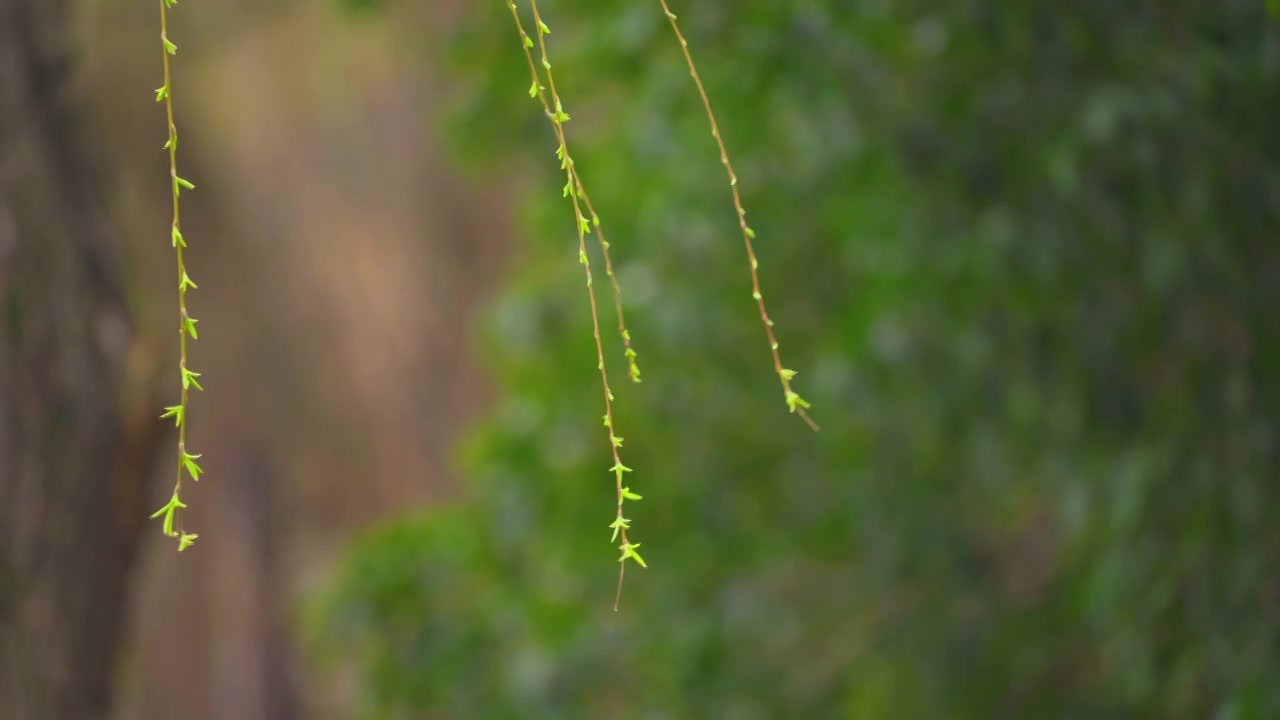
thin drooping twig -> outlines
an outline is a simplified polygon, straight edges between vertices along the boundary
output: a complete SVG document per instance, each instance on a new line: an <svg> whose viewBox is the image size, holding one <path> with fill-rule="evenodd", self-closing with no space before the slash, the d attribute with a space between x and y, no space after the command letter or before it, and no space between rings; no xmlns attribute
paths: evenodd
<svg viewBox="0 0 1280 720"><path fill-rule="evenodd" d="M769 316L761 289L758 270L758 262L752 241L756 234L745 221L746 212L742 204L737 185L737 176L733 168L706 91L697 70L686 40L677 24L677 17L670 9L666 0L658 0L684 55L690 74L696 86L705 110L711 132L719 149L721 162L727 173L734 206L749 262L754 300L756 301L769 344L775 369L783 387L785 400L790 411L797 414L814 430L818 430L818 426L807 413L810 404L791 389L791 381L797 373L784 367L779 352L779 344L774 333L774 323Z"/></svg>
<svg viewBox="0 0 1280 720"><path fill-rule="evenodd" d="M525 30L514 1L508 0L508 5L519 33L531 74L530 95L539 99L553 127L558 143L557 155L566 174L564 193L571 200L575 215L580 261L585 273L599 371L602 383L605 410L603 421L608 433L614 465L610 469L615 475L617 506L615 521L609 526L613 531L613 540L620 540L619 574L614 609L618 610L627 558L646 566L637 549L641 543L631 543L628 537L629 521L623 515L624 501L642 499L623 484L623 474L631 470L621 462L619 450L624 439L617 435L613 412L613 395L610 388L604 354L589 258L586 251L585 234L594 226L599 238L608 273L612 282L620 326L634 380L639 381L639 375L634 363L635 353L631 348L623 320L619 288L608 256L608 244L600 230L598 217L590 205L567 143L563 125L569 118L557 93L544 37L551 32L538 11L536 0L530 0L533 16L538 29L538 46L547 82L544 88L531 51L535 43ZM584 204L592 216L590 220L581 212Z"/></svg>
<svg viewBox="0 0 1280 720"><path fill-rule="evenodd" d="M621 297L621 289L612 265L609 250L610 244L605 238L601 223L582 182L579 173L575 167L573 174L576 189L590 215L601 248L607 275L610 279L617 318L619 323L619 333L624 345L624 354L627 359L630 379L638 384L641 380L640 372L636 359L637 355L631 345L631 337L626 327ZM550 110L543 95L539 92L539 99L543 102L544 110L550 114Z"/></svg>
<svg viewBox="0 0 1280 720"><path fill-rule="evenodd" d="M170 501L151 517L163 517L163 529L166 535L178 538L178 550L182 551L191 545L199 535L185 533L182 510L187 507L181 498L184 473L189 474L194 481L198 481L202 471L196 461L201 455L188 453L186 449L187 412L190 388L203 389L197 379L201 375L188 368L187 341L198 337L196 326L197 320L189 315L186 303L186 292L197 287L186 270L183 251L187 245L181 231L179 197L182 189L193 190L195 185L179 176L177 169L177 151L178 135L174 118L172 83L170 59L177 51L177 46L168 39L167 10L175 5L178 0L160 0L160 13L164 84L156 90L156 100L165 103L168 139L163 148L168 150L172 195L172 209L171 242L176 254L179 306L179 364L181 387L179 405L166 407L162 418L173 417L178 430L176 474L173 492Z"/></svg>
<svg viewBox="0 0 1280 720"><path fill-rule="evenodd" d="M590 216L591 225L597 238L605 264L606 273L610 281L618 324L618 331L624 345L624 354L627 359L630 379L637 383L641 381L636 352L632 347L630 334L626 327L620 285L611 262L610 244L605 237L599 216L592 204L579 171L573 161L563 137L562 122L568 122L569 116L564 111L554 85L554 80L548 62L544 67L548 80L547 86L542 85L539 73L531 51L531 43L522 42L533 83L530 88L530 95L539 100L556 133L560 146L557 152L575 190ZM524 32L518 17L518 12L513 3L508 2L520 32ZM535 21L539 23L539 30L549 29L539 18L535 8ZM557 111L552 111L551 102L556 104ZM548 90L552 100L548 101ZM567 184L565 194L569 194Z"/></svg>

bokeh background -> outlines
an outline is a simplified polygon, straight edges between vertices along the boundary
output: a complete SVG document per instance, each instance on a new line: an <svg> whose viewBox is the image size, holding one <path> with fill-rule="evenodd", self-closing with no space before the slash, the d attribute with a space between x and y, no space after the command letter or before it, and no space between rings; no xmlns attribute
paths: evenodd
<svg viewBox="0 0 1280 720"><path fill-rule="evenodd" d="M615 383L617 421L638 502L628 508L649 569L629 571L620 613L612 612L616 551L608 542L614 491L572 212L505 2L183 2L172 15L182 172L199 186L182 204L201 335L191 354L208 391L192 396L191 441L208 473L188 499L197 546L179 556L154 523L141 524L125 586L108 678L112 719L487 718L783 719L798 718L1280 718L1280 25L1263 0L1138 2L843 0L674 2L733 156L784 358L823 429L815 434L786 411L757 315L727 185L695 89L657 1L542 0L573 153L609 235L644 384ZM151 97L159 76L156 10L148 4L85 0L67 6L65 34L119 253L116 263L142 366L173 375L173 297L163 116ZM40 629L32 624L5 652L10 677L39 653ZM161 435L158 460L140 514L167 498L169 435ZM607 359L624 375L620 342L605 332ZM23 575L8 578L21 606Z"/></svg>

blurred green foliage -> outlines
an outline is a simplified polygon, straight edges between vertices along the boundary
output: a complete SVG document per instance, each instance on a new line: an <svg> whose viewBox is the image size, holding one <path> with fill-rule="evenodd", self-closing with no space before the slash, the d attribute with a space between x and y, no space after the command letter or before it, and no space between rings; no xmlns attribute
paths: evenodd
<svg viewBox="0 0 1280 720"><path fill-rule="evenodd" d="M737 165L784 354L824 430L816 436L784 409L754 306L725 181L694 90L656 1L543 0L578 163L611 238L646 383L618 388L618 422L641 501L630 512L650 569L629 571L620 614L611 613L615 553L608 541L614 495L570 210L560 196L551 130L525 91L529 81L506 7L491 1L456 35L456 60L476 82L458 124L458 147L482 165L523 154L541 174L529 186L518 261L488 326L489 352L504 398L465 454L471 501L398 521L358 542L320 611L326 648L355 665L365 717L534 718L1280 718L1280 427L1280 29L1259 0L1110 3L881 0L675 2ZM609 359L624 368L614 336Z"/></svg>

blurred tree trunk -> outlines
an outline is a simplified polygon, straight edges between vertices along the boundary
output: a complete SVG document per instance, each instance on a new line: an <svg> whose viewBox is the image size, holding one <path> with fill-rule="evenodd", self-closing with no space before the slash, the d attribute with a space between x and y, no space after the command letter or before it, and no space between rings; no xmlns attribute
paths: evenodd
<svg viewBox="0 0 1280 720"><path fill-rule="evenodd" d="M0 0L0 716L6 720L103 718L107 714L126 607L126 593L147 509L143 490L165 430L155 419L155 401L147 390L152 376L135 344L123 298L120 264L112 252L115 238L102 201L91 116L75 85L67 0Z"/></svg>

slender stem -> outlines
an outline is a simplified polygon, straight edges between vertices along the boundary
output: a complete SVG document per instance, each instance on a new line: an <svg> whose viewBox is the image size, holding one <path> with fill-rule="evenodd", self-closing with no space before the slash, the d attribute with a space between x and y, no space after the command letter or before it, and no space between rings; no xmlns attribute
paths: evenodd
<svg viewBox="0 0 1280 720"><path fill-rule="evenodd" d="M171 58L177 47L168 39L167 22L167 10L177 0L159 0L161 28L163 75L164 84L158 91L157 98L165 103L168 140L165 145L169 156L169 169L173 212L171 234L177 265L179 312L178 334L179 344L180 401L178 405L167 409L165 417L174 416L178 431L178 441L174 489L170 503L156 515L166 514L166 533L179 538L179 551L188 546L196 536L186 534L183 522L183 510L186 506L181 501L184 470L197 480L200 471L194 460L200 456L186 453L187 412L190 386L199 387L196 374L188 368L188 336L195 337L195 320L189 316L186 301L187 290L195 286L188 275L184 260L185 241L181 232L179 195L183 187L190 189L192 185L180 177L177 170L177 150L178 136L174 116Z"/></svg>
<svg viewBox="0 0 1280 720"><path fill-rule="evenodd" d="M162 44L163 69L165 93L165 105L167 120L169 161L172 191L173 227L180 231L180 206L177 182L177 135L174 117L170 53ZM180 349L179 361L180 371L187 367L187 343L185 324L187 313L185 300L186 288L182 279L185 274L183 248L175 243L179 284L179 327ZM188 403L188 389L182 386L180 405L182 409L177 422L179 431L178 452L174 492L175 497L180 497L183 477L182 455L185 451L186 423L186 410ZM162 38L167 41L167 5L165 0L159 0L161 19ZM175 520L179 535L184 533L181 508L175 511Z"/></svg>
<svg viewBox="0 0 1280 720"><path fill-rule="evenodd" d="M633 382L640 382L640 373L636 360L636 354L632 347L630 334L626 327L620 288L611 260L609 250L610 245L605 238L603 228L588 196L577 169L573 167L573 175L576 189L591 216L591 220L600 245L605 265L606 273L610 280L618 323L618 331L624 345L624 353L628 362L630 376ZM550 112L543 95L539 93L545 109ZM568 152L566 145L566 157Z"/></svg>
<svg viewBox="0 0 1280 720"><path fill-rule="evenodd" d="M805 403L791 388L790 377L795 374L785 369L779 353L779 345L774 332L774 322L770 319L760 286L757 260L752 241L754 233L745 220L746 211L743 207L737 186L737 176L732 165L707 94L685 39L677 23L677 17L670 9L666 0L658 0L684 55L690 74L697 88L714 138L719 149L721 162L728 176L732 197L749 262L753 293L768 340L776 373L780 379L789 408L796 413L815 431L819 428L805 410Z"/></svg>

